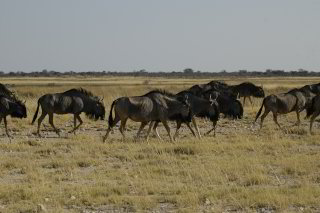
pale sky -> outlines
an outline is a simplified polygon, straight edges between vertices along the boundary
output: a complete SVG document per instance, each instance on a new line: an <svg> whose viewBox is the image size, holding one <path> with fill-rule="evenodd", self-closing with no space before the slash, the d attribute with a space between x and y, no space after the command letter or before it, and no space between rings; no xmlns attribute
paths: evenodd
<svg viewBox="0 0 320 213"><path fill-rule="evenodd" d="M145 69L149 71L181 71L186 68L191 68L197 71L218 72L222 70L233 71L241 69L264 71L270 69L296 70L300 68L309 70L320 71L320 0L200 0L51 0L0 0L0 70L5 72L14 71L40 71L44 69L59 71L129 71Z"/></svg>

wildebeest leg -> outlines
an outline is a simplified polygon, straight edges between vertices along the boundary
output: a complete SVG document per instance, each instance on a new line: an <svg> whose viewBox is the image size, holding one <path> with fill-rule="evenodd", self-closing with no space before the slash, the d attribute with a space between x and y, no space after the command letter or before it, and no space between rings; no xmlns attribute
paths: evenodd
<svg viewBox="0 0 320 213"><path fill-rule="evenodd" d="M141 122L141 124L137 133L136 138L139 138L140 134L143 129L148 123L149 122Z"/></svg>
<svg viewBox="0 0 320 213"><path fill-rule="evenodd" d="M40 132L40 127L43 120L47 114L46 112L42 111L42 113L38 120L38 124L37 133L39 137L41 137Z"/></svg>
<svg viewBox="0 0 320 213"><path fill-rule="evenodd" d="M262 128L263 122L265 118L268 114L270 111L270 110L265 109L265 110L262 116L261 115L260 129Z"/></svg>
<svg viewBox="0 0 320 213"><path fill-rule="evenodd" d="M215 120L213 123L213 128L206 133L204 134L207 135L213 131L214 129L214 138L216 135L216 126L217 122Z"/></svg>
<svg viewBox="0 0 320 213"><path fill-rule="evenodd" d="M190 125L190 123L188 122L186 122L187 127L189 128L194 137L197 137L194 131Z"/></svg>
<svg viewBox="0 0 320 213"><path fill-rule="evenodd" d="M8 132L7 125L7 121L5 116L4 118L4 122L6 134L9 138L11 137Z"/></svg>
<svg viewBox="0 0 320 213"><path fill-rule="evenodd" d="M298 111L296 111L297 117L297 121L295 125L299 126L301 122L300 117L300 112Z"/></svg>
<svg viewBox="0 0 320 213"><path fill-rule="evenodd" d="M245 102L246 96L244 96L243 101L243 108L245 106Z"/></svg>
<svg viewBox="0 0 320 213"><path fill-rule="evenodd" d="M121 122L119 129L123 137L124 140L125 138L125 133L124 135L125 127L126 123L128 118L124 118L126 119L122 119Z"/></svg>
<svg viewBox="0 0 320 213"><path fill-rule="evenodd" d="M53 119L53 113L49 113L49 122L50 124L54 129L56 133L56 135L57 133L59 137L60 135L59 130L54 126Z"/></svg>
<svg viewBox="0 0 320 213"><path fill-rule="evenodd" d="M70 133L74 132L75 135L75 130L77 130L83 123L82 118L81 120L80 114L75 114L74 117L74 129L73 130L68 133ZM76 125L76 119L78 119L80 123L77 127Z"/></svg>
<svg viewBox="0 0 320 213"><path fill-rule="evenodd" d="M173 137L174 141L176 139L179 133L179 130L181 126L182 122L180 121L176 121L177 124L176 131Z"/></svg>
<svg viewBox="0 0 320 213"><path fill-rule="evenodd" d="M153 127L154 134L156 135L159 140L163 140L162 139L159 134L157 127L159 122L156 122Z"/></svg>
<svg viewBox="0 0 320 213"><path fill-rule="evenodd" d="M313 113L311 118L310 121L310 134L313 134L312 129L313 123L318 115L320 114L320 112L318 109L317 111Z"/></svg>
<svg viewBox="0 0 320 213"><path fill-rule="evenodd" d="M107 138L112 129L120 120L120 118L118 114L116 114L112 124L108 126L108 128L106 133L104 137L103 136L103 141L104 143ZM120 128L119 129L121 132Z"/></svg>
<svg viewBox="0 0 320 213"><path fill-rule="evenodd" d="M278 125L281 130L282 128L278 122L277 119L277 113L275 112L273 112L273 118L274 122Z"/></svg>
<svg viewBox="0 0 320 213"><path fill-rule="evenodd" d="M200 139L201 137L201 135L199 129L195 120L195 117L192 117L192 122L195 127L196 130L199 137Z"/></svg>
<svg viewBox="0 0 320 213"><path fill-rule="evenodd" d="M149 124L148 131L147 129L146 141L150 140L149 139L149 135L153 126L153 125L157 125L157 122L151 121Z"/></svg>
<svg viewBox="0 0 320 213"><path fill-rule="evenodd" d="M171 142L173 142L173 139L170 133L170 129L166 120L163 120L161 121L166 129L169 136Z"/></svg>
<svg viewBox="0 0 320 213"><path fill-rule="evenodd" d="M103 138L103 141L104 143L107 138L109 134L112 129L113 128L109 126L105 135Z"/></svg>

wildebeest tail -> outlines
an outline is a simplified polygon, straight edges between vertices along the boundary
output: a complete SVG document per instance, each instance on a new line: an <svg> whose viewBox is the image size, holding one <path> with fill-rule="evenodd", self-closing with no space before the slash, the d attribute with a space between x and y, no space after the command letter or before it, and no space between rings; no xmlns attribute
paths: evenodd
<svg viewBox="0 0 320 213"><path fill-rule="evenodd" d="M33 117L32 124L33 125L37 117L39 109L40 103L40 99L42 98L39 98L37 108L35 113Z"/></svg>
<svg viewBox="0 0 320 213"><path fill-rule="evenodd" d="M259 117L260 116L265 102L265 98L264 98L260 109L259 110L257 114L254 122L256 122L256 121Z"/></svg>
<svg viewBox="0 0 320 213"><path fill-rule="evenodd" d="M315 110L314 109L315 98L316 97L312 98L312 103L308 105L308 107L306 109L306 118L308 118L313 114Z"/></svg>
<svg viewBox="0 0 320 213"><path fill-rule="evenodd" d="M108 122L109 126L110 127L114 126L113 125L114 120L113 122L112 111L114 106L117 101L118 100L114 100L112 103L110 110Z"/></svg>

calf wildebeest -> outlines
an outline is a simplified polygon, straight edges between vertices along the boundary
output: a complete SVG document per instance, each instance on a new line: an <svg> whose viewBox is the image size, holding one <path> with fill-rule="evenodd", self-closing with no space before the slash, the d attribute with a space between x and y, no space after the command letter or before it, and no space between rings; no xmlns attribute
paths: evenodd
<svg viewBox="0 0 320 213"><path fill-rule="evenodd" d="M212 120L213 128L208 131L205 135L209 134L210 132L214 130L214 137L215 135L215 131L217 122L219 119L219 111L218 104L216 100L217 99L212 99L211 97L207 100L203 98L198 97L194 95L187 90L178 93L175 95L182 97L188 97L188 100L192 114L192 122L194 125L198 135L201 139L201 135L198 127L194 117L204 118L208 118L211 122ZM195 135L191 127L190 126L190 119L189 121L177 118L176 117L177 126L176 135L175 133L174 138L178 135L178 131L180 128L182 123L186 123L186 124L191 131L193 135ZM156 128L158 123L159 122L156 122L153 127L157 134L158 135Z"/></svg>
<svg viewBox="0 0 320 213"><path fill-rule="evenodd" d="M225 115L225 117L229 117L233 119L241 119L243 116L243 107L240 101L231 96L229 96L229 93L220 92L213 90L206 91L208 92L203 93L203 97L209 100L211 95L212 98L218 97L216 99L218 104L219 112Z"/></svg>
<svg viewBox="0 0 320 213"><path fill-rule="evenodd" d="M177 97L174 95L163 90L154 90L142 96L124 97L119 98L113 101L110 111L109 118L108 122L109 126L103 140L104 141L106 140L112 128L121 120L120 128L119 129L124 139L125 137L124 131L126 123L129 118L134 121L141 122L140 128L137 133L137 137L138 137L143 128L150 122L155 121L161 121L165 127L169 136L170 140L173 141L167 121L170 120L170 117L177 116L180 114L184 117L190 116L191 120L191 112L185 98ZM115 113L115 118L112 117L113 108Z"/></svg>
<svg viewBox="0 0 320 213"><path fill-rule="evenodd" d="M264 98L265 96L265 94L263 88L259 86L257 86L250 82L243 82L242 84L230 86L231 89L234 95L240 99L242 96L243 98L243 106L245 105L245 101L248 96L251 105L253 104L251 98L251 97Z"/></svg>
<svg viewBox="0 0 320 213"><path fill-rule="evenodd" d="M320 111L320 95L316 95L318 96L313 97L311 103L306 109L307 113L306 118L309 118L311 115L310 122L310 132L312 135L312 127L315 120L318 115L319 117Z"/></svg>
<svg viewBox="0 0 320 213"><path fill-rule="evenodd" d="M46 94L38 99L38 105L32 121L33 125L37 117L40 104L42 109L42 113L38 120L38 124L37 133L40 137L40 127L41 123L47 114L49 115L49 123L60 137L59 130L53 125L53 114L74 114L74 128L70 133L74 132L81 126L83 122L80 115L83 111L89 118L97 120L99 119L103 120L105 116L105 108L102 100L85 89L80 88L78 89L71 89L62 93ZM80 123L77 127L77 119Z"/></svg>
<svg viewBox="0 0 320 213"><path fill-rule="evenodd" d="M26 118L27 116L27 112L25 104L14 96L11 95L11 96L12 97L1 94L0 97L0 124L3 118L5 127L6 135L10 138L7 127L7 123L6 116L10 115L11 117L16 118Z"/></svg>
<svg viewBox="0 0 320 213"><path fill-rule="evenodd" d="M277 115L280 114L286 114L295 111L297 115L297 123L295 124L299 125L300 123L300 115L299 113L305 109L308 104L308 99L306 99L305 95L298 89L293 89L289 91L289 92L276 95L270 95L264 98L261 107L258 112L255 119L255 123L259 117L261 113L263 107L265 107L265 110L261 118L260 128L262 128L263 122L265 118L271 110L273 114L273 119L276 124L281 128L281 127L277 120Z"/></svg>

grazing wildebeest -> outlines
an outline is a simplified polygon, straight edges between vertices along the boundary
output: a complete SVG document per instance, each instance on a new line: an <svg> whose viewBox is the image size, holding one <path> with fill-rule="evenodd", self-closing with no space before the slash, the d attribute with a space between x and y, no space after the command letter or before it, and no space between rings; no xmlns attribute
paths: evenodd
<svg viewBox="0 0 320 213"><path fill-rule="evenodd" d="M80 115L83 111L89 118L97 120L99 119L103 120L105 116L105 108L102 100L85 89L80 88L78 89L71 89L62 93L47 94L42 96L38 100L38 105L32 121L33 125L37 117L40 104L42 109L42 113L38 120L38 124L37 133L40 137L40 127L41 123L47 114L49 115L49 121L50 125L54 128L55 132L60 136L59 131L53 124L53 114L74 114L74 128L70 133L74 132L81 126L83 122ZM80 123L77 127L77 119Z"/></svg>
<svg viewBox="0 0 320 213"><path fill-rule="evenodd" d="M255 123L259 117L261 113L263 107L265 107L265 110L261 118L260 128L262 128L263 122L265 118L270 111L273 113L273 119L276 124L281 128L281 127L277 120L277 115L280 114L286 114L295 111L297 115L297 123L295 124L299 125L300 123L300 115L299 113L305 109L308 105L308 100L302 92L298 89L293 89L289 91L289 92L276 95L270 95L264 98L263 101L262 105L257 114L255 119Z"/></svg>
<svg viewBox="0 0 320 213"><path fill-rule="evenodd" d="M175 95L182 97L188 97L188 100L192 114L192 122L195 127L196 131L200 139L201 135L195 119L194 117L204 118L208 118L213 124L213 128L208 131L205 135L209 134L210 132L214 130L214 137L215 135L215 131L217 122L219 119L219 111L218 104L216 100L217 99L212 99L211 97L207 100L203 98L197 97L187 90L178 93ZM194 136L195 136L194 132L190 126L190 121L183 119L176 118L177 126L176 135L175 133L174 138L176 138L178 134L178 130L180 129L182 123L186 123L186 124L191 131ZM156 128L158 123L157 121L154 125L153 129L154 129L157 135L158 135Z"/></svg>
<svg viewBox="0 0 320 213"><path fill-rule="evenodd" d="M309 118L311 115L310 122L310 132L312 135L312 127L315 120L318 115L319 117L320 111L320 95L316 95L318 96L313 97L311 103L306 109L307 113L306 118Z"/></svg>
<svg viewBox="0 0 320 213"><path fill-rule="evenodd" d="M231 96L229 96L229 93L214 91L216 90L210 90L204 93L203 92L203 97L209 100L210 98L210 96L214 98L216 97L218 104L219 108L219 112L225 115L225 117L229 117L233 119L241 119L243 116L243 107L240 101Z"/></svg>
<svg viewBox="0 0 320 213"><path fill-rule="evenodd" d="M141 122L140 128L137 133L137 139L142 130L149 122L156 121L161 121L165 127L169 136L170 140L173 141L167 121L170 120L170 117L181 115L183 117L191 116L191 112L186 99L174 95L163 90L154 90L142 96L124 97L119 98L114 101L111 106L108 122L109 126L105 136L104 135L103 141L106 140L112 128L121 120L120 128L119 129L124 139L125 137L124 131L126 123L129 118L136 122ZM112 113L114 108L115 118L113 119Z"/></svg>
<svg viewBox="0 0 320 213"><path fill-rule="evenodd" d="M250 82L243 82L242 84L230 86L231 89L234 95L239 98L243 97L243 106L245 105L245 101L248 96L251 105L253 104L251 98L251 97L264 98L265 96L265 94L263 88L259 86L257 86Z"/></svg>
<svg viewBox="0 0 320 213"><path fill-rule="evenodd" d="M7 127L7 123L6 116L10 115L11 117L16 118L26 118L27 116L27 112L25 104L14 96L8 96L1 94L0 97L0 124L3 118L4 120L5 130L8 137L10 138Z"/></svg>

